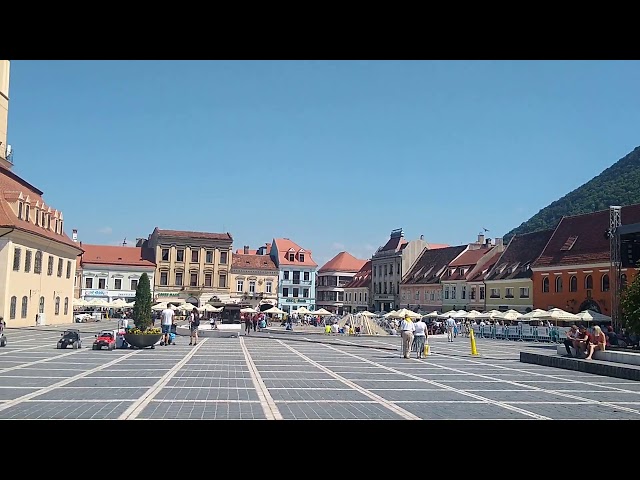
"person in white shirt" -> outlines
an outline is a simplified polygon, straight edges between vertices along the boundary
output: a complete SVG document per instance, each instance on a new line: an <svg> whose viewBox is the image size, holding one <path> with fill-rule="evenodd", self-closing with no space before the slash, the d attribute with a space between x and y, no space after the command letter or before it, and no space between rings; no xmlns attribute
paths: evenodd
<svg viewBox="0 0 640 480"><path fill-rule="evenodd" d="M173 310L167 306L161 313L161 325L163 337L163 341L161 342L164 346L169 344L169 336L173 322L174 316L175 315Z"/></svg>
<svg viewBox="0 0 640 480"><path fill-rule="evenodd" d="M407 316L400 324L401 335L402 343L402 353L403 357L408 359L409 357L413 340L415 328L414 324L410 317Z"/></svg>
<svg viewBox="0 0 640 480"><path fill-rule="evenodd" d="M448 341L452 343L455 335L456 322L455 319L454 319L450 317L446 319L447 331Z"/></svg>
<svg viewBox="0 0 640 480"><path fill-rule="evenodd" d="M414 333L413 344L416 350L417 358L422 358L424 353L425 346L427 338L427 326L425 322L420 319L414 323Z"/></svg>

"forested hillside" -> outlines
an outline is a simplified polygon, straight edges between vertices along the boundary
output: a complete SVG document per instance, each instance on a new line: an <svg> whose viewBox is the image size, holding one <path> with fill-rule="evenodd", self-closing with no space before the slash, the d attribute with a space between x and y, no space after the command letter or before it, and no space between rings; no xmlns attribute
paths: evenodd
<svg viewBox="0 0 640 480"><path fill-rule="evenodd" d="M636 147L633 151L589 181L541 210L528 220L505 235L505 243L515 234L523 234L541 230L554 228L562 217L572 215L587 213L607 209L612 205L627 205L640 203L640 147Z"/></svg>

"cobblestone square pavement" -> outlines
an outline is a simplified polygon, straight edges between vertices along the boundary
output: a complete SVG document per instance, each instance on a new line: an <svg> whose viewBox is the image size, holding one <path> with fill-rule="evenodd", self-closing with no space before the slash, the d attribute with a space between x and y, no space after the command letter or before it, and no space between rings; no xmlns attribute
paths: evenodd
<svg viewBox="0 0 640 480"><path fill-rule="evenodd" d="M81 350L56 350L55 344L65 326L6 329L8 345L0 350L0 419L412 419L640 419L640 383L607 377L520 363L519 352L525 350L535 352L556 346L523 342L477 339L479 357L470 357L469 339L458 337L452 344L441 338L430 338L432 355L420 360L400 358L400 337L349 337L302 334L261 333L237 338L205 338L195 347L188 346L188 338L178 337L177 345L141 350L92 351L90 347L95 333L104 328L115 328L115 321L79 325L84 344Z"/></svg>

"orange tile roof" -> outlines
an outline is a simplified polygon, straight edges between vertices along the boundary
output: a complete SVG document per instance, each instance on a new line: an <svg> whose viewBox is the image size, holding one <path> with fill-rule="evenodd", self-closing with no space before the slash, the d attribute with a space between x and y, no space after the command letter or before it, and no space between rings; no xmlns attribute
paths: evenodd
<svg viewBox="0 0 640 480"><path fill-rule="evenodd" d="M155 263L152 259L153 252L141 247L110 246L106 245L90 245L82 244L84 251L82 258L82 265L90 264L107 265L140 266L151 267L155 267Z"/></svg>
<svg viewBox="0 0 640 480"><path fill-rule="evenodd" d="M284 265L314 267L318 266L312 259L312 251L303 249L298 245L289 239L283 238L273 239L278 253L278 265ZM288 258L288 253L296 253L295 261L290 261ZM304 254L304 262L299 262L298 257L299 252Z"/></svg>
<svg viewBox="0 0 640 480"><path fill-rule="evenodd" d="M247 253L249 255L255 255L257 254L257 250L253 249L249 249ZM244 251L244 249L237 249L235 253L236 254L245 254Z"/></svg>
<svg viewBox="0 0 640 480"><path fill-rule="evenodd" d="M155 230L156 230L159 236L168 236L182 238L190 238L210 240L228 240L232 241L233 239L231 233L215 233L201 232L189 231L167 230L159 229L157 226Z"/></svg>
<svg viewBox="0 0 640 480"><path fill-rule="evenodd" d="M17 198L20 192L30 197L31 205L39 203L41 207L46 205L42 197L44 193L11 171L4 168L0 167L0 227L8 228L12 228L23 231L49 239L59 243L74 247L81 253L82 249L79 245L71 240L65 233L59 234L30 222L18 218L7 201L7 198ZM60 213L56 210L52 209L53 214Z"/></svg>
<svg viewBox="0 0 640 480"><path fill-rule="evenodd" d="M371 260L366 262L349 283L345 284L343 288L351 288L368 287L371 282L372 268L372 264Z"/></svg>
<svg viewBox="0 0 640 480"><path fill-rule="evenodd" d="M233 254L232 269L236 268L239 269L265 270L272 271L277 271L277 267L272 258L268 255L244 254Z"/></svg>
<svg viewBox="0 0 640 480"><path fill-rule="evenodd" d="M486 254L490 252L490 249L484 248L480 248L472 250L468 250L462 254L448 265L452 267L463 266L469 266L476 265L481 258Z"/></svg>
<svg viewBox="0 0 640 480"><path fill-rule="evenodd" d="M335 272L357 272L366 264L367 260L358 259L347 252L344 251L339 253L318 270L319 273L332 271Z"/></svg>
<svg viewBox="0 0 640 480"><path fill-rule="evenodd" d="M447 248L451 246L447 244L442 244L430 243L428 242L429 249L434 250L434 249L438 249Z"/></svg>

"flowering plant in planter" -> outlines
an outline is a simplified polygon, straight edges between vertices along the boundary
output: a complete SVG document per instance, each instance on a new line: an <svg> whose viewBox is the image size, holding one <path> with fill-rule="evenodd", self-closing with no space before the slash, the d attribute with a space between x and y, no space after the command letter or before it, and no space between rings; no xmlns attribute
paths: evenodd
<svg viewBox="0 0 640 480"><path fill-rule="evenodd" d="M149 328L143 331L136 327L134 327L126 330L127 335L128 334L135 335L159 335L162 333L160 328L155 327L153 328Z"/></svg>

